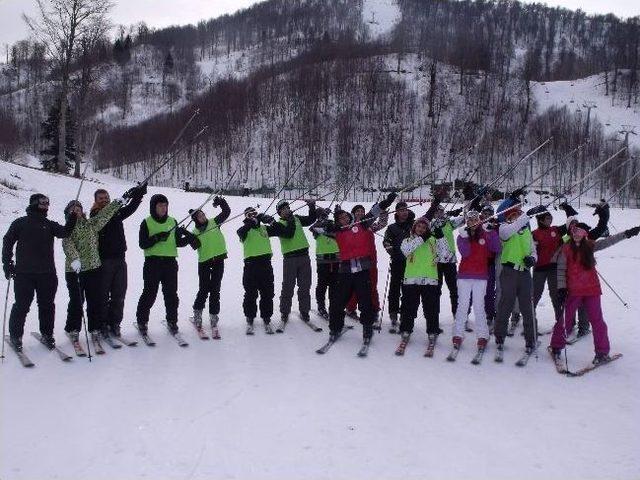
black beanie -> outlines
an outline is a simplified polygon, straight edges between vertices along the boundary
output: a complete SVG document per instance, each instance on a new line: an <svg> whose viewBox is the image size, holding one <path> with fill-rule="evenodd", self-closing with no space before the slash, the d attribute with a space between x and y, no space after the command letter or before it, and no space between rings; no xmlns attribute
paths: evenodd
<svg viewBox="0 0 640 480"><path fill-rule="evenodd" d="M351 210L351 213L354 214L356 210L361 209L366 211L364 206L360 204L356 204Z"/></svg>
<svg viewBox="0 0 640 480"><path fill-rule="evenodd" d="M396 203L396 210L405 209L406 209L408 205L407 204L405 201L400 201Z"/></svg>

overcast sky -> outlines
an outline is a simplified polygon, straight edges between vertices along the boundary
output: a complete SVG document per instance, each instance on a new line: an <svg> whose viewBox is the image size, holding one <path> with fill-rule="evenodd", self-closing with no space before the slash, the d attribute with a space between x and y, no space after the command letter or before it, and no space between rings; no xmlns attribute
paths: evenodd
<svg viewBox="0 0 640 480"><path fill-rule="evenodd" d="M197 23L200 19L208 19L246 7L257 2L254 0L114 0L116 5L113 11L112 18L114 24L132 24L144 20L149 26L161 27L173 24ZM21 18L21 13L33 14L35 10L35 0L0 0L0 46L17 41L29 35ZM611 12L624 17L640 15L640 0L546 0L542 2L554 6L558 5L573 9L580 8L588 13L607 13ZM529 4L534 0L523 0Z"/></svg>

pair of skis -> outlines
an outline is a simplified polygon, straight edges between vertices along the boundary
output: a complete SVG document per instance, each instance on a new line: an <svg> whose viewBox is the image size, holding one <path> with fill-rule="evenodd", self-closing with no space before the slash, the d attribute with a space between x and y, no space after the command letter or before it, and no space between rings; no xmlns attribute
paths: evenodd
<svg viewBox="0 0 640 480"><path fill-rule="evenodd" d="M156 347L156 342L149 336L148 332L144 333L141 331L137 323L138 322L134 322L134 326L138 331L145 344L150 347ZM180 332L173 333L169 332L170 336L175 339L180 347L186 347L190 345L182 336ZM166 324L164 321L163 323L165 326Z"/></svg>
<svg viewBox="0 0 640 480"><path fill-rule="evenodd" d="M423 356L428 358L432 358L434 354L435 348L437 341L437 335L429 335L428 337L426 350ZM403 356L406 350L406 348L409 342L409 336L407 336L402 338L395 352L395 356Z"/></svg>
<svg viewBox="0 0 640 480"><path fill-rule="evenodd" d="M302 321L302 323L309 327L313 332L320 332L324 329L315 323L311 319L305 320L300 314L300 318ZM287 325L290 322L287 320L281 320L276 328L276 333L284 333Z"/></svg>
<svg viewBox="0 0 640 480"><path fill-rule="evenodd" d="M560 374L570 377L580 377L598 368L621 358L624 354L620 353L611 354L608 359L595 364L593 363L575 371L570 371L560 357L553 354L552 347L547 347L557 372Z"/></svg>
<svg viewBox="0 0 640 480"><path fill-rule="evenodd" d="M209 335L205 329L202 323L198 324L195 322L193 317L189 317L189 321L194 327L200 339L205 341L211 339L209 338L216 340L220 340L221 338L218 327L211 324L211 337Z"/></svg>
<svg viewBox="0 0 640 480"><path fill-rule="evenodd" d="M476 353L472 359L470 363L474 365L479 365L481 364L486 350L486 346L478 346ZM455 362L459 353L461 349L461 344L454 344L449 354L445 359L450 362Z"/></svg>
<svg viewBox="0 0 640 480"><path fill-rule="evenodd" d="M521 357L514 364L519 367L525 367L528 363L530 357L536 354L537 350L535 349L529 351L525 351ZM498 344L496 347L496 352L493 360L497 363L503 363L504 359L504 344Z"/></svg>
<svg viewBox="0 0 640 480"><path fill-rule="evenodd" d="M19 360L24 367L29 368L36 366L34 364L23 350L19 350L11 343L9 335L5 335L4 340L11 348L16 354ZM31 332L31 335L35 338L44 346L51 351L56 351L60 359L64 362L70 361L73 358L65 352L60 348L57 345L52 347L45 343L42 338L41 334L37 332Z"/></svg>

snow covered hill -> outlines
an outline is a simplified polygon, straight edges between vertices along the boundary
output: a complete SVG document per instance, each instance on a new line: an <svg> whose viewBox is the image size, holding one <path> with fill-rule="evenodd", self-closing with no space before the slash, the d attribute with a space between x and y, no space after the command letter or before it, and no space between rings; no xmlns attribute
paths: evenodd
<svg viewBox="0 0 640 480"><path fill-rule="evenodd" d="M403 359L392 355L399 337L386 333L388 318L381 334L375 336L368 359L355 358L361 334L356 326L323 358L313 351L326 340L327 331L317 334L295 320L284 335L267 336L259 329L254 337L245 336L241 305L241 248L234 231L241 224L238 219L223 229L230 251L223 284L220 341L200 341L187 321L197 286L196 253L182 248L179 259L180 327L191 346L182 350L164 331L161 295L152 313L150 330L159 345L111 350L91 362L76 357L67 365L27 336L25 349L38 366L24 370L10 350L0 368L2 479L214 479L364 478L441 479L636 479L640 470L639 396L640 361L637 286L633 280L640 266L639 239L632 239L598 254L599 270L631 305L628 310L605 288L603 302L613 350L623 352L625 358L579 379L559 376L544 351L523 370L512 365L525 344L519 334L508 340L504 365L492 362L493 344L482 367L471 366L473 336L469 337L455 365L444 361L452 319L446 293L443 297L441 324L445 330L433 359L424 359L424 318L418 318L416 332ZM51 218L62 221L62 207L75 196L78 180L2 162L0 179L13 187L0 186L0 231L5 232L10 222L22 214L30 194L40 190L51 196ZM125 311L124 333L132 338L135 307L140 294L143 257L137 245L138 224L148 213L148 196L137 213L125 223L128 243L129 288ZM205 196L167 188L149 188L149 196L160 191L170 198L170 212L179 219ZM57 298L56 334L59 345L72 351L63 335L67 295L62 275L63 251L56 241L56 259L60 280ZM80 199L88 209L94 188L104 187L116 197L131 185L104 175L91 174ZM593 356L589 339L568 349L570 367L586 365ZM612 210L612 229L620 230L640 223L639 210ZM256 202L266 207L270 199L230 198L233 214ZM538 316L542 328L551 327L551 304L545 297ZM382 294L387 272L387 256L379 245L379 289ZM281 256L274 240L274 265L277 288L281 278ZM34 304L25 331L37 330L37 312ZM590 211L582 210L582 219L593 224ZM4 294L6 283L2 278L0 289ZM558 224L563 215L554 212ZM550 337L542 337L543 348Z"/></svg>

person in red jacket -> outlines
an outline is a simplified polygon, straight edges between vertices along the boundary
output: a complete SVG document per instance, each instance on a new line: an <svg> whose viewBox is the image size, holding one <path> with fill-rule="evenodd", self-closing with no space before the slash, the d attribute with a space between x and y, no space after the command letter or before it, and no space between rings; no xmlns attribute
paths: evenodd
<svg viewBox="0 0 640 480"><path fill-rule="evenodd" d="M561 350L565 347L568 329L572 328L572 321L578 307L584 304L593 333L595 352L594 364L609 360L610 347L607 326L604 321L601 306L601 298L602 292L596 268L595 252L609 247L627 238L638 235L640 231L640 225L615 235L595 241L588 238L590 228L583 223L573 224L570 230L571 240L563 246L558 257L557 265L558 277L558 302L564 305L564 320L560 316L554 327L551 343L552 354L559 360Z"/></svg>
<svg viewBox="0 0 640 480"><path fill-rule="evenodd" d="M486 318L484 301L489 275L489 262L500 250L501 244L496 230L488 231L482 228L479 212L475 211L468 211L466 218L466 227L461 230L457 240L457 246L462 258L457 274L458 302L453 330L453 344L458 346L462 343L472 295L478 348L485 348L489 338L489 331Z"/></svg>
<svg viewBox="0 0 640 480"><path fill-rule="evenodd" d="M363 341L368 344L373 334L374 311L371 299L371 284L369 272L373 262L370 247L370 239L368 230L380 213L391 205L398 195L392 192L387 198L378 204L374 204L368 214L359 222L355 222L353 217L349 212L337 209L334 216L334 222L328 222L312 227L312 232L334 236L338 245L340 262L338 269L337 283L330 299L329 318L330 326L330 340L335 341L340 335L344 326L345 307L354 291L362 312L360 320L363 326Z"/></svg>

